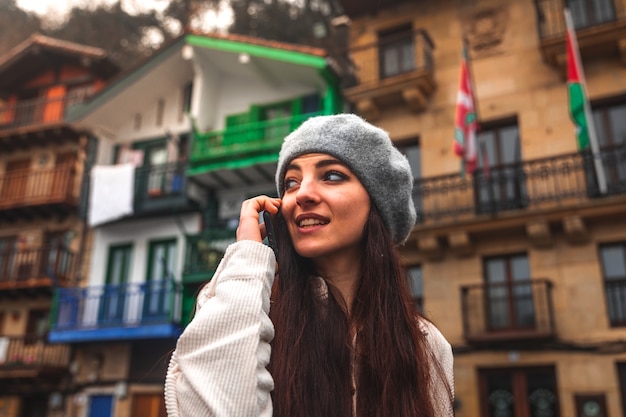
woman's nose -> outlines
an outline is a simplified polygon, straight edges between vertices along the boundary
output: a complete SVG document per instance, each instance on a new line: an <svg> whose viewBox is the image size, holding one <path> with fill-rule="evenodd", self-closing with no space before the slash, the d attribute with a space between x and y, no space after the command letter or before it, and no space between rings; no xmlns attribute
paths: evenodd
<svg viewBox="0 0 626 417"><path fill-rule="evenodd" d="M296 196L296 200L297 204L301 206L309 204L316 204L319 200L319 190L318 185L313 178L304 178L301 182L297 191Z"/></svg>

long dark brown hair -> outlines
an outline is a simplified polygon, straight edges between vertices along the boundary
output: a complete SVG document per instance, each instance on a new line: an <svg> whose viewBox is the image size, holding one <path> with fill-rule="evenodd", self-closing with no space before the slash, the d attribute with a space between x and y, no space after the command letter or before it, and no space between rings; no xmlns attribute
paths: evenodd
<svg viewBox="0 0 626 417"><path fill-rule="evenodd" d="M359 417L433 417L437 408L432 393L432 382L444 376L418 324L419 314L411 297L405 272L401 265L391 236L373 205L364 232L361 277L349 315L341 295L329 284L327 297L320 296L319 282L312 263L295 252L283 220L277 222L277 235L279 242L279 268L272 292L270 315L275 327L275 335L269 369L275 381L273 395L274 417L342 417L353 416L353 377L356 390L355 414Z"/></svg>

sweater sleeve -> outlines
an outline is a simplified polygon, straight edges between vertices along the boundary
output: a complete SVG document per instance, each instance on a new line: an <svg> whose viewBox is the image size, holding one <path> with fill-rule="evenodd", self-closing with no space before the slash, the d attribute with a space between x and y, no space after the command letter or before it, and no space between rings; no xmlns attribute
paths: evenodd
<svg viewBox="0 0 626 417"><path fill-rule="evenodd" d="M454 395L453 355L451 346L440 331L430 321L422 320L420 323L422 328L426 335L429 344L433 353L434 358L440 365L443 376L435 375L432 382L433 396L435 399L435 404L438 411L437 417L452 417L454 413L453 403Z"/></svg>
<svg viewBox="0 0 626 417"><path fill-rule="evenodd" d="M239 241L228 248L211 282L202 289L197 300L196 315L183 332L171 357L165 383L165 403L169 417L251 416L272 417L272 406L270 393L273 388L273 380L266 368L270 358L270 343L274 335L274 328L269 318L270 294L275 268L275 259L272 250L261 243L250 241Z"/></svg>

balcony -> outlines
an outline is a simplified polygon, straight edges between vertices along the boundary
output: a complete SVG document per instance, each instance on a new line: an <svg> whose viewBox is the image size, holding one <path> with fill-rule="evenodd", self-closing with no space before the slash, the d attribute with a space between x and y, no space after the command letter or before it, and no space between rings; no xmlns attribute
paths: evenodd
<svg viewBox="0 0 626 417"><path fill-rule="evenodd" d="M143 215L178 212L198 208L204 199L202 187L186 178L187 161L182 161L145 167L137 168L135 174L135 184L134 213L139 216Z"/></svg>
<svg viewBox="0 0 626 417"><path fill-rule="evenodd" d="M221 131L215 131L204 133L195 132L189 170L188 174L194 176L201 176L201 180L208 185L215 188L228 188L234 186L273 183L273 176L281 145L285 137L308 118L327 113L320 111L264 121L233 126ZM262 168L263 165L272 165L267 168Z"/></svg>
<svg viewBox="0 0 626 417"><path fill-rule="evenodd" d="M185 262L183 272L183 305L182 318L191 318L198 289L205 283L211 280L222 258L227 247L236 241L235 230L229 229L219 229L215 228L205 231L204 234L187 236L187 240L185 258Z"/></svg>
<svg viewBox="0 0 626 417"><path fill-rule="evenodd" d="M46 289L50 290L54 287L70 285L74 276L75 264L75 255L68 249L60 245L50 247L46 246L29 249L13 249L0 252L0 290L17 289Z"/></svg>
<svg viewBox="0 0 626 417"><path fill-rule="evenodd" d="M0 104L0 147L11 149L24 146L24 138L27 137L28 142L31 146L44 145L49 142L57 143L69 140L77 140L80 136L64 123L66 111L69 107L84 101L84 98L66 95L61 97L49 98L43 97L29 100L11 101ZM46 135L41 135L41 131L46 131Z"/></svg>
<svg viewBox="0 0 626 417"><path fill-rule="evenodd" d="M172 279L159 281L150 281L139 283L115 284L82 288L57 288L52 312L53 322L49 337L50 342L65 343L95 341L152 339L159 338L176 338L183 332L180 321L181 301L181 286Z"/></svg>
<svg viewBox="0 0 626 417"><path fill-rule="evenodd" d="M414 185L413 199L416 204L419 227L425 229L461 223L478 222L484 219L492 221L494 217L509 218L516 215L524 216L540 213L544 214L570 208L574 208L583 213L608 200L624 203L624 199L616 197L626 195L626 147L602 149L600 156L607 181L607 193L601 197L595 177L594 165L590 153L580 153L568 154L493 167L487 173L480 169L473 175L462 176L455 174L417 179Z"/></svg>
<svg viewBox="0 0 626 417"><path fill-rule="evenodd" d="M10 381L10 384L2 384L6 387L10 387L11 392L24 392L33 389L35 380L39 387L48 385L50 389L56 389L62 377L66 375L70 362L70 345L51 345L42 337L24 337L0 336L0 381Z"/></svg>
<svg viewBox="0 0 626 417"><path fill-rule="evenodd" d="M75 179L74 168L67 165L62 165L58 167L34 170L16 170L0 175L0 218L11 219L18 217L37 215L48 216L55 214L66 214L70 211L76 209L78 205L78 200L74 193Z"/></svg>
<svg viewBox="0 0 626 417"><path fill-rule="evenodd" d="M567 3L572 15L580 51L582 58L588 58L614 56L619 58L623 64L626 64L626 0L597 0L592 2L585 0L571 0ZM565 49L566 35L566 27L564 15L565 0L535 0L535 4L541 53L545 62L561 70L565 75L565 67L566 53Z"/></svg>
<svg viewBox="0 0 626 417"><path fill-rule="evenodd" d="M366 45L351 47L347 55L355 67L355 80L344 90L344 94L348 101L355 105L357 112L369 120L375 121L380 116L380 109L390 104L403 103L411 110L417 112L425 109L429 98L436 88L434 73L433 58L434 44L428 33L424 30L420 29L396 38L392 38Z"/></svg>
<svg viewBox="0 0 626 417"><path fill-rule="evenodd" d="M476 344L498 344L532 342L553 339L556 334L554 322L554 315L552 299L552 283L545 279L533 279L522 281L469 285L461 287L464 336L469 343Z"/></svg>

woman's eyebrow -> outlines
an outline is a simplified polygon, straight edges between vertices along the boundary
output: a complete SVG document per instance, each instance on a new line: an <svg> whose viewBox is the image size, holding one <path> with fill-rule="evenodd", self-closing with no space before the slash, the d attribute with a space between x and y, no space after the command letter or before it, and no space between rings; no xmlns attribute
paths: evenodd
<svg viewBox="0 0 626 417"><path fill-rule="evenodd" d="M327 159L321 160L316 163L316 168L322 168L333 165L340 165L344 167L348 168L346 164L343 162L337 159L331 158L332 159Z"/></svg>
<svg viewBox="0 0 626 417"><path fill-rule="evenodd" d="M340 165L345 167L348 168L348 166L343 162L337 159L333 158L328 158L330 159L326 159L318 161L315 165L316 168L322 168L333 165ZM295 163L290 163L292 164L287 165L285 172L291 170L301 171L301 166Z"/></svg>

